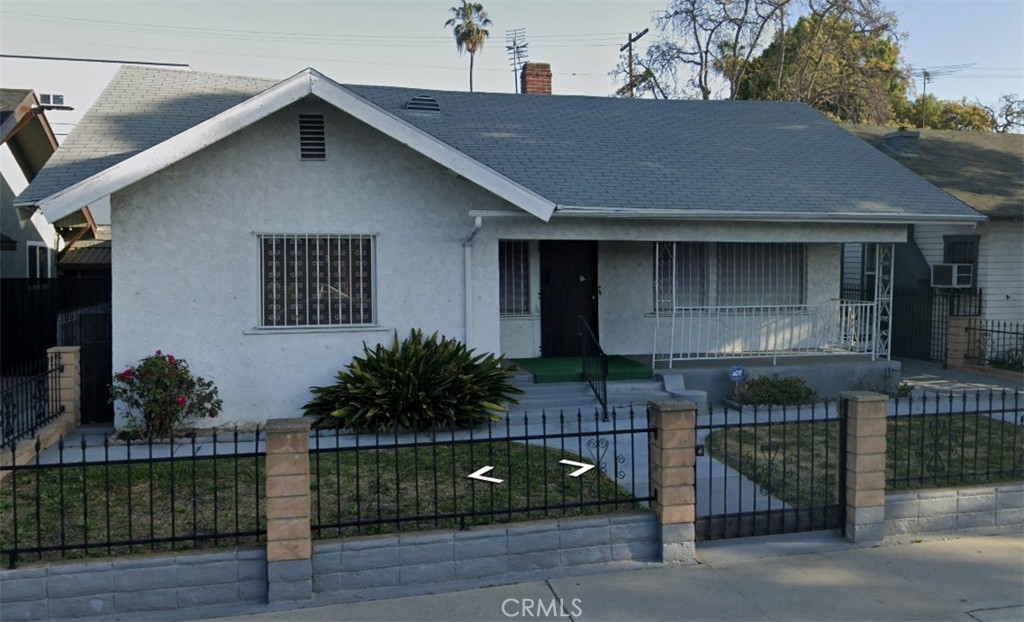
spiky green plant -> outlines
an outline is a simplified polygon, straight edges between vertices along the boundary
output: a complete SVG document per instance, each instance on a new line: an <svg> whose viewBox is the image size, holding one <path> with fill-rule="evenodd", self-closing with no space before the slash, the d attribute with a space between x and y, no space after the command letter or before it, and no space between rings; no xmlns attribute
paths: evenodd
<svg viewBox="0 0 1024 622"><path fill-rule="evenodd" d="M502 368L499 359L491 354L476 354L459 341L435 334L425 338L420 329L413 329L405 340L399 342L396 330L391 347L380 344L372 349L364 343L362 356L356 356L346 369L339 370L334 385L309 388L315 397L303 407L306 414L318 417L318 425L364 430L416 429L462 427L496 419L496 413L506 411L505 402L517 403L513 396L523 392L510 383L511 372Z"/></svg>

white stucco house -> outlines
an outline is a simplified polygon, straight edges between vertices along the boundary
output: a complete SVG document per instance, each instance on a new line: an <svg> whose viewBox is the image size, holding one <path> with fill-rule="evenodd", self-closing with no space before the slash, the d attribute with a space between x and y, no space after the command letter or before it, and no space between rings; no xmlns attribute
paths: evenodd
<svg viewBox="0 0 1024 622"><path fill-rule="evenodd" d="M56 218L109 195L113 226L113 363L117 370L158 349L189 359L194 371L218 383L228 422L297 415L311 385L324 384L367 343L383 341L416 327L463 339L475 348L514 357L577 356L579 315L584 317L608 354L644 354L659 366L718 356L777 356L824 353L885 358L888 354L892 244L905 241L911 223L974 225L984 218L804 105L783 103L666 101L452 92L340 84L310 68L280 82L210 74L125 67L19 201ZM847 242L873 243L888 272L871 303L840 301L841 248Z"/></svg>
<svg viewBox="0 0 1024 622"><path fill-rule="evenodd" d="M894 131L890 128L866 126L848 126L851 132L938 187L986 216L987 220L980 225L930 224L922 223L914 227L908 243L912 251L922 257L928 267L943 264L970 266L960 285L965 289L982 290L981 314L988 321L1024 323L1024 179L1024 135L940 130ZM854 279L862 263L860 248L846 248L848 276ZM897 276L897 284L912 286L917 278L927 287L931 286L930 271L912 275L908 270L903 279Z"/></svg>

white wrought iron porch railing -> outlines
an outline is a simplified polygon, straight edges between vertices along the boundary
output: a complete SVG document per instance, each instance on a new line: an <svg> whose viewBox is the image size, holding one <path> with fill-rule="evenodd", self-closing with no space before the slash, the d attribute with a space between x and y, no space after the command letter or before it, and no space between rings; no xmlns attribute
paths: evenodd
<svg viewBox="0 0 1024 622"><path fill-rule="evenodd" d="M720 358L769 357L821 355L852 354L870 355L874 360L879 354L876 347L876 303L870 302L835 300L819 305L687 307L676 307L670 313L662 312L656 317L654 331L654 366L666 362L670 368L677 361Z"/></svg>

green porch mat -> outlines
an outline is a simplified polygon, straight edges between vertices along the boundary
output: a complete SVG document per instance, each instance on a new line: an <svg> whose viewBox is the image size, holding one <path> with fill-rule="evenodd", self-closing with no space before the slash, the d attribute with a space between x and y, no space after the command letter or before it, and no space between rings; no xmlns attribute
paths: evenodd
<svg viewBox="0 0 1024 622"><path fill-rule="evenodd" d="M550 358L511 359L513 363L533 374L536 383L578 382L583 380L582 375L582 365L580 357L554 357ZM618 355L608 356L608 380L649 380L651 376L651 370L649 366Z"/></svg>

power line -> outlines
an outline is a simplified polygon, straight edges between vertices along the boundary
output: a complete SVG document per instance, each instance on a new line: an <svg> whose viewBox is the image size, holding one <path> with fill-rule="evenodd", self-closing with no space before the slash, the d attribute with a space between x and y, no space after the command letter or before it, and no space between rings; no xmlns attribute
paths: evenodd
<svg viewBox="0 0 1024 622"><path fill-rule="evenodd" d="M4 41L25 41L35 44L41 43L66 44L111 48L132 49L180 53L184 51L202 55L227 56L281 60L296 60L304 63L313 62L324 62L365 66L366 61L345 60L334 58L330 58L303 56L285 56L279 55L197 50L193 49L185 50L174 48L128 45L63 40L53 40L18 37L6 37ZM463 67L383 62L374 61L374 65L378 66L399 67L453 71L464 71ZM605 75L586 72L561 71L552 73L556 75L575 77L588 77ZM505 69L477 68L476 71L495 72L505 72Z"/></svg>
<svg viewBox="0 0 1024 622"><path fill-rule="evenodd" d="M397 40L406 42L429 43L437 42L451 43L451 37L414 35L391 36L381 35L316 33L283 31L224 29L196 26L179 26L163 24L144 23L57 16L12 12L4 12L4 18L32 22L53 23L71 26L137 32L159 33L194 36L214 36L247 40L292 40L302 42L331 43L355 43L364 42L375 45L384 42L393 43ZM605 41L610 44L618 37L618 33L563 33L565 34L535 35L534 39L573 42L594 41Z"/></svg>

